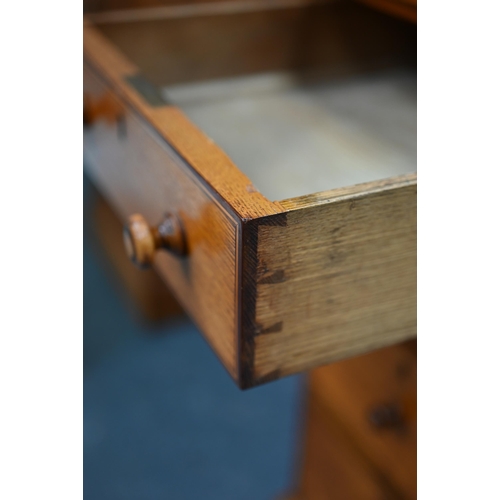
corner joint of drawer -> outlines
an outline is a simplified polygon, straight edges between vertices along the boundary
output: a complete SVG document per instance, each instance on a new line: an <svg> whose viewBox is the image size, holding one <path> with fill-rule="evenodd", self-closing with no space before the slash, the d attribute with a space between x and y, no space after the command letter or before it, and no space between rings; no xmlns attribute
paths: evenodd
<svg viewBox="0 0 500 500"><path fill-rule="evenodd" d="M260 258L259 235L261 228L266 227L283 228L287 227L287 213L280 213L251 219L242 219L241 223L242 236L241 240L242 246L240 261L239 286L240 287L239 304L238 353L238 384L241 389L246 389L280 377L279 369L265 375L264 379L256 377L254 368L255 338L260 335L274 333L281 330L282 322L270 325L263 325L258 322L256 316L257 294L257 287L263 285L272 285L286 281L286 274L283 269L271 270L263 269L263 263Z"/></svg>

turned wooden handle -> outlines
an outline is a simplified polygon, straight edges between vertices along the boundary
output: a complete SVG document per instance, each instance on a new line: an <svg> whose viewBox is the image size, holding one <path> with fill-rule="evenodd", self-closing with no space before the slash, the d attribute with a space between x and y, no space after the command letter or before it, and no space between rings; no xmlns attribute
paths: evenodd
<svg viewBox="0 0 500 500"><path fill-rule="evenodd" d="M186 243L183 228L180 219L172 214L167 214L158 226L150 226L142 215L138 214L130 215L128 222L123 231L123 235L126 252L130 259L138 266L142 268L150 267L153 262L156 251L162 249L167 250L179 256L183 256L187 254Z"/></svg>

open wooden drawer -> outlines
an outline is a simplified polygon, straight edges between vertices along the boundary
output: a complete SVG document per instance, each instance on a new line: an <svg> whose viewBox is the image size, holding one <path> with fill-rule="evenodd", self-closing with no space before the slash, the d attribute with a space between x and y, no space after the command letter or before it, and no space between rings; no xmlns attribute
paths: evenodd
<svg viewBox="0 0 500 500"><path fill-rule="evenodd" d="M416 117L415 26L353 2L284 1L276 2L244 1L101 13L84 20L84 156L86 171L124 220L139 212L153 227L168 213L174 216L186 256L158 249L154 254L154 265L242 389L416 336Z"/></svg>

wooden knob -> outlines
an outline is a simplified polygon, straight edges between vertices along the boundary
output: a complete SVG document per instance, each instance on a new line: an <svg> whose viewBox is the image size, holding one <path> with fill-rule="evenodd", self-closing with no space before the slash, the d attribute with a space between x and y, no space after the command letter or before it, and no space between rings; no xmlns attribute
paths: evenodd
<svg viewBox="0 0 500 500"><path fill-rule="evenodd" d="M179 218L172 214L167 214L161 222L156 227L150 226L141 214L135 214L129 217L128 223L124 228L123 233L125 248L130 259L137 265L142 268L150 267L153 262L156 251L162 249L168 250L179 256L186 255L186 243L183 229Z"/></svg>

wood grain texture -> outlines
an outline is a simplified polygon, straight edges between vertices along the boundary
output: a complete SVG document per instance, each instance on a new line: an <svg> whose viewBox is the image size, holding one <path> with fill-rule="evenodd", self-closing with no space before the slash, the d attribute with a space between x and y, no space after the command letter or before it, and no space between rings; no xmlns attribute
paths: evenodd
<svg viewBox="0 0 500 500"><path fill-rule="evenodd" d="M327 198L320 194L318 203L311 197L283 203L288 212L248 222L243 225L243 302L245 306L242 318L242 378L252 385L356 355L416 336L416 175L390 181L365 185L329 193Z"/></svg>
<svg viewBox="0 0 500 500"><path fill-rule="evenodd" d="M416 499L417 485L417 372L416 341L410 341L317 369L312 371L310 375L309 386L311 394L321 402L332 417L336 418L357 449L372 465L399 496L406 499Z"/></svg>
<svg viewBox="0 0 500 500"><path fill-rule="evenodd" d="M189 254L188 258L179 258L168 252L158 252L155 257L155 268L167 283L176 297L197 324L231 375L237 377L237 267L238 219L227 211L223 203L209 188L132 108L127 107L121 128L104 122L99 122L86 129L84 136L85 167L91 177L120 215L124 222L130 213L140 212L152 224L158 223L166 212L176 213L184 223ZM89 67L84 66L84 90L95 97L107 92L110 86Z"/></svg>

